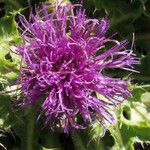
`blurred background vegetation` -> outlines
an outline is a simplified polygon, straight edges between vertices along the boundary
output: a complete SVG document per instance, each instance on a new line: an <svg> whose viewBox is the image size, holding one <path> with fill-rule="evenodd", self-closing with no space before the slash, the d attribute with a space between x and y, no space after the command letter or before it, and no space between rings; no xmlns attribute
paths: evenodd
<svg viewBox="0 0 150 150"><path fill-rule="evenodd" d="M100 138L102 130L100 125L96 124L92 127L90 127L83 131L79 132L75 132L68 135L57 132L53 133L46 129L41 130L42 124L35 125L35 117L38 112L38 108L31 110L34 108L29 108L18 112L14 112L13 105L13 98L11 94L4 92L10 89L9 84L15 82L19 73L19 65L20 59L15 54L10 53L10 49L13 50L13 44L17 43L17 44L21 43L18 29L16 25L17 23L19 26L19 12L28 18L31 10L34 12L35 5L41 5L42 1L48 5L56 0L0 0L0 91L2 91L0 95L0 150L48 150L52 149L69 150L130 150L134 149L137 150L149 150L150 148L149 141L150 143L150 63L150 0L86 0L80 1L74 0L70 0L71 3L83 3L83 6L86 12L87 17L96 18L104 17L109 19L111 27L109 31L109 34L116 32L118 33L118 40L127 39L132 42L133 32L135 36L134 52L141 58L141 65L136 66L140 73L140 74L126 72L119 70L108 71L107 74L114 77L118 76L124 79L128 77L132 78L130 87L133 89L133 95L127 102L120 106L120 109L116 113L118 121L114 127L108 127L108 130L103 138Z"/></svg>

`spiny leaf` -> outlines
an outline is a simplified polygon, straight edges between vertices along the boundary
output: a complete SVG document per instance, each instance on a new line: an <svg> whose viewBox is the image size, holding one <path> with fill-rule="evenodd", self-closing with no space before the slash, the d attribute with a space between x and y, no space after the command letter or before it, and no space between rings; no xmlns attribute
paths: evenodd
<svg viewBox="0 0 150 150"><path fill-rule="evenodd" d="M18 62L20 61L20 58L14 54L9 52L12 50L14 50L14 46L13 48L12 43L20 43L20 40L17 28L16 26L15 17L14 15L9 15L11 16L5 16L1 18L0 19L0 72L2 73L6 73L14 71L17 71Z"/></svg>

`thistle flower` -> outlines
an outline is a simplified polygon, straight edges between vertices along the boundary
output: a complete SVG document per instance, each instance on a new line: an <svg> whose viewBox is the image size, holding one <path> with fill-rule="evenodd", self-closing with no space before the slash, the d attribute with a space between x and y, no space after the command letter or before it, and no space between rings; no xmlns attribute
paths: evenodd
<svg viewBox="0 0 150 150"><path fill-rule="evenodd" d="M108 122L113 125L115 122L115 117L109 112L110 107L115 107L130 96L131 92L128 88L128 81L123 81L119 78L112 78L105 75L102 73L107 69L118 68L130 71L135 71L132 65L135 64L139 64L139 59L134 56L132 49L126 49L125 47L129 42L126 40L119 42L112 38L115 36L107 36L106 33L109 28L109 22L103 18L99 19L91 19L87 18L84 12L79 5L71 5L59 6L49 15L44 5L42 11L36 10L36 15L32 15L31 22L27 21L24 16L20 16L21 23L24 28L22 35L23 42L21 46L16 46L17 50L23 61L20 68L20 81L21 89L26 99L22 102L22 106L33 105L41 101L41 97L44 98L41 108L41 112L38 118L43 117L45 118L45 126L48 126L52 129L60 128L64 132L69 132L72 128L80 129L85 128L87 123L92 124L97 119L105 128L106 122ZM113 45L112 47L104 51L109 44ZM95 93L99 93L102 98L98 98Z"/></svg>

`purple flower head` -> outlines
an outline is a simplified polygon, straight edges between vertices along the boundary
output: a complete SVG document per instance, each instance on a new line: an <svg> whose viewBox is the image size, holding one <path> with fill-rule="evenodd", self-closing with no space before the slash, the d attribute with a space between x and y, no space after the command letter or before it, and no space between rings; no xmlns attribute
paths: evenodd
<svg viewBox="0 0 150 150"><path fill-rule="evenodd" d="M126 40L119 42L112 38L115 36L107 37L106 33L109 28L109 23L103 18L99 20L97 19L91 19L87 18L84 12L79 5L66 5L64 6L58 6L52 13L48 14L44 5L41 11L36 10L36 15L32 15L31 22L27 21L24 16L19 17L24 28L22 35L23 44L21 46L17 46L17 50L22 57L23 62L20 68L20 82L22 91L25 96L25 100L21 104L26 106L37 103L43 98L41 109L42 110L38 118L45 117L45 126L48 126L52 129L59 128L63 130L63 132L69 132L72 128L80 129L85 128L87 123L91 124L97 119L105 128L106 122L114 125L115 121L114 117L110 112L110 107L114 106L114 107L121 103L130 96L131 92L128 88L128 82L117 78L112 78L102 74L105 69L118 68L131 71L135 71L132 65L135 64L139 64L138 58L136 58L131 49L126 50L125 46L129 43ZM109 44L114 45L105 51L104 50ZM100 96L99 99L96 95L97 92Z"/></svg>

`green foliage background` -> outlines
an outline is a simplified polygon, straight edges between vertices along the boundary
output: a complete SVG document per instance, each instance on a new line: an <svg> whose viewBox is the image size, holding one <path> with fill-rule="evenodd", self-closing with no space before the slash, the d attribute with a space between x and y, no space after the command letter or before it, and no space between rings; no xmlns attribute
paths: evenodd
<svg viewBox="0 0 150 150"><path fill-rule="evenodd" d="M14 43L20 44L21 42L16 24L18 21L17 14L21 13L28 17L29 9L39 4L38 0L0 0L0 94L0 149L5 150L52 150L56 149L63 150L117 150L150 149L150 81L150 0L84 0L83 5L86 11L86 15L89 17L96 17L94 18L106 17L110 20L111 28L109 31L110 33L119 32L118 40L128 38L131 42L133 32L135 36L135 52L141 59L141 65L136 66L140 73L140 74L131 73L118 70L107 72L110 76L118 76L124 79L129 77L132 78L130 88L133 88L133 95L124 103L120 107L113 111L118 120L114 128L108 125L108 129L104 137L100 137L103 131L99 124L94 124L94 126L82 131L74 132L68 135L57 132L53 133L45 129L41 130L43 124L36 124L35 117L38 112L38 108L30 108L15 112L13 108L13 93L7 93L7 91L15 89L15 86L9 86L12 82L16 81L19 74L19 67L20 59L15 54L10 52L10 48L12 51ZM76 3L79 1L72 1L72 3ZM53 2L47 0L46 3Z"/></svg>

